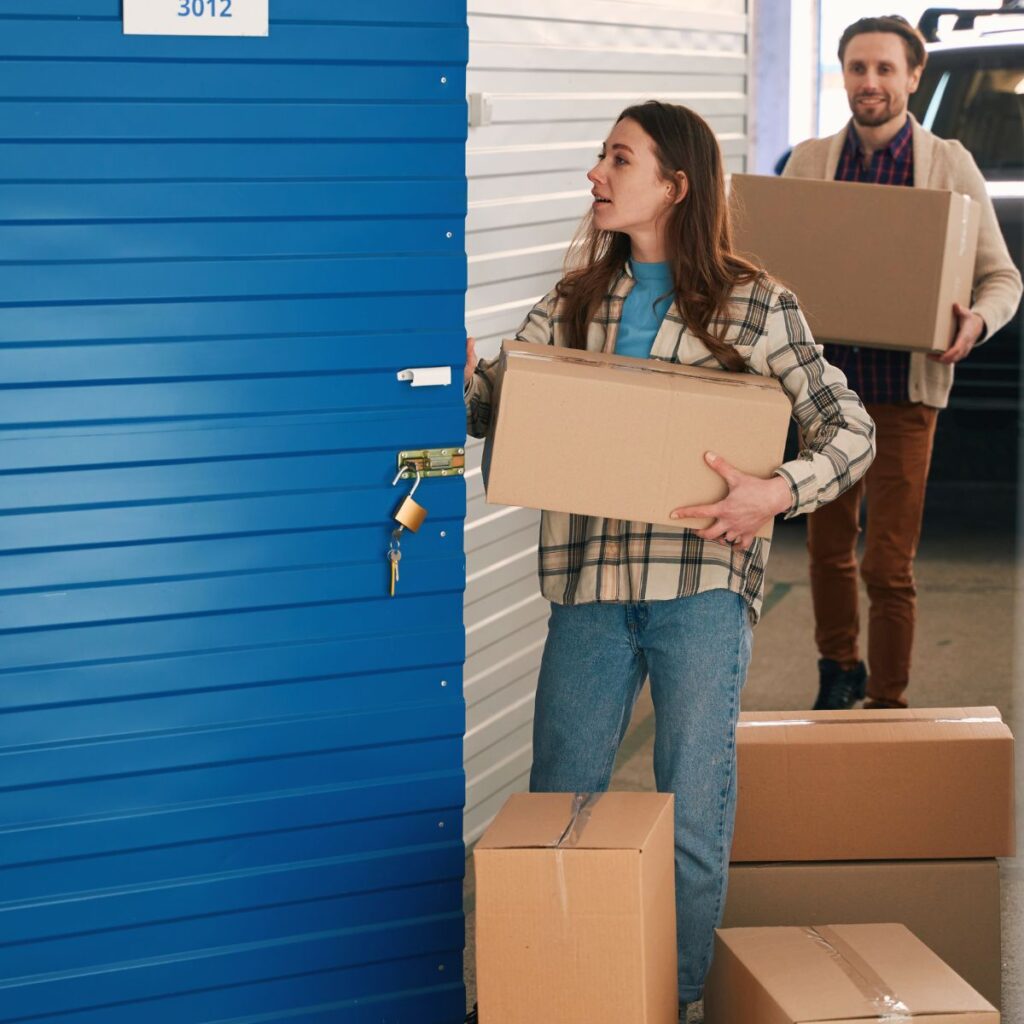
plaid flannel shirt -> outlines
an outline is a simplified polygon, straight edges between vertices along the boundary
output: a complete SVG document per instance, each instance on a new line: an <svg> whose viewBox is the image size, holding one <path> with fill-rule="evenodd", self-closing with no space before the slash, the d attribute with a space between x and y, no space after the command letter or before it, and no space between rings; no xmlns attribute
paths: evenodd
<svg viewBox="0 0 1024 1024"><path fill-rule="evenodd" d="M874 424L841 373L826 362L792 294L763 276L734 290L727 315L712 324L712 330L726 328L725 338L743 357L750 372L777 378L793 404L793 414L801 429L803 447L798 457L775 471L789 483L794 503L785 518L810 512L836 498L864 473L874 457ZM738 593L748 604L753 622L759 617L770 542L757 537L749 550L703 539L692 529L543 511L539 553L541 593L551 602L562 604L666 600L722 588ZM689 365L720 367L715 357L686 327L674 302L656 335L651 357ZM613 353L624 302L635 281L628 264L616 279L588 330L587 349ZM499 360L480 361L465 391L468 434L484 438L491 426L491 401ZM564 317L554 290L534 305L516 334L518 341L565 346Z"/></svg>

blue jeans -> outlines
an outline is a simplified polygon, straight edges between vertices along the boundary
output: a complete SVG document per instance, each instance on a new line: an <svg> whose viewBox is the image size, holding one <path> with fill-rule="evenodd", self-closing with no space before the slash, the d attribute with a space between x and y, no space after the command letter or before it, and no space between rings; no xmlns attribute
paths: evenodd
<svg viewBox="0 0 1024 1024"><path fill-rule="evenodd" d="M608 789L617 752L645 677L649 675L655 714L654 770L658 791L675 793L676 894L680 998L683 1003L699 1000L712 955L714 933L723 912L735 810L735 732L741 692L751 655L751 632L746 603L735 593L720 589L674 600L623 604L552 605L536 700L531 792L594 792Z"/></svg>

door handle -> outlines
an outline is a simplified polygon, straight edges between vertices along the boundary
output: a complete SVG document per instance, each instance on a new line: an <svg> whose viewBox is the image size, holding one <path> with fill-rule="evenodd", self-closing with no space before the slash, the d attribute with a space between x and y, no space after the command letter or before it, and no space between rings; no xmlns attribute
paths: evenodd
<svg viewBox="0 0 1024 1024"><path fill-rule="evenodd" d="M410 381L412 387L431 386L446 386L451 384L451 366L442 366L440 367L424 367L403 369L397 373L397 380L402 381Z"/></svg>

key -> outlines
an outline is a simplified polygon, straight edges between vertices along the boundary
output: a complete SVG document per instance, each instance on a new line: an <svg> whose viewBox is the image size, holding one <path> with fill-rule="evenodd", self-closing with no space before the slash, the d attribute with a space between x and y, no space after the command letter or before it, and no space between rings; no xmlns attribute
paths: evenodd
<svg viewBox="0 0 1024 1024"><path fill-rule="evenodd" d="M395 586L399 579L399 563L401 559L401 552L396 545L390 547L387 555L390 565L390 573L389 596L393 597L395 594ZM392 544L397 545L397 541Z"/></svg>

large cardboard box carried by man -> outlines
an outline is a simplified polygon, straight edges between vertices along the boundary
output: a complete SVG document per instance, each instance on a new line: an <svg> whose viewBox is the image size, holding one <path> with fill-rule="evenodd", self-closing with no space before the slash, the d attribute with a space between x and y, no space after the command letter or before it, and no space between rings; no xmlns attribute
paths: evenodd
<svg viewBox="0 0 1024 1024"><path fill-rule="evenodd" d="M981 208L967 196L951 191L870 184L736 174L731 177L730 196L736 251L755 260L795 294L817 341L912 351L944 352L956 334L954 302L970 308Z"/></svg>

